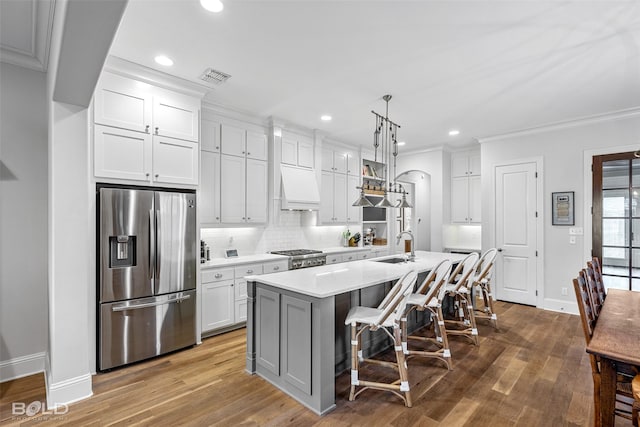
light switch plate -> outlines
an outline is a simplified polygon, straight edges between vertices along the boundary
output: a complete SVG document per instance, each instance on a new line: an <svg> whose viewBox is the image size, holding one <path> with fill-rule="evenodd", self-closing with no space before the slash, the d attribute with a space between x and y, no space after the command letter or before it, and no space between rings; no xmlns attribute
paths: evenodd
<svg viewBox="0 0 640 427"><path fill-rule="evenodd" d="M569 228L569 235L583 235L583 228L581 227L573 227Z"/></svg>

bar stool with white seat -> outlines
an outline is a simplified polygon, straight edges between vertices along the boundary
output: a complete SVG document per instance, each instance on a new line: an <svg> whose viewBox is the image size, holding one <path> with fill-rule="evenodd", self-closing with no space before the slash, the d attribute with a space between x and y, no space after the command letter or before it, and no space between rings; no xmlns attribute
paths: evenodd
<svg viewBox="0 0 640 427"><path fill-rule="evenodd" d="M480 290L484 305L482 309L476 308L474 310L475 317L478 318L488 319L492 321L496 330L497 328L497 315L494 310L494 306L493 295L491 287L491 281L493 274L493 270L497 253L496 248L491 248L484 253L476 263L472 280L472 287Z"/></svg>
<svg viewBox="0 0 640 427"><path fill-rule="evenodd" d="M458 335L465 336L471 340L475 345L478 345L478 334L473 307L471 299L471 276L475 268L476 263L479 258L478 253L474 252L465 257L457 266L451 274L448 282L445 286L446 293L454 298L458 309L457 313L460 320L446 320L445 324L458 327L462 326L462 329L447 328L447 335Z"/></svg>
<svg viewBox="0 0 640 427"><path fill-rule="evenodd" d="M410 271L400 278L388 293L377 308L357 306L350 309L345 320L345 325L351 325L351 387L349 400L353 401L361 393L368 388L389 391L402 398L407 408L412 406L406 361L402 346L401 318L405 308L408 297L413 291L413 287L417 279L416 271ZM361 347L361 335L366 330L374 331L379 329L383 330L392 340L394 347L396 363L371 359L363 359ZM359 379L359 366L361 362L369 362L391 367L398 369L399 379L391 383L384 383ZM362 387L357 393L356 387ZM387 329L392 329L393 333Z"/></svg>
<svg viewBox="0 0 640 427"><path fill-rule="evenodd" d="M407 360L413 356L417 356L435 358L444 361L448 369L452 369L451 355L444 320L442 308L442 300L445 293L445 289L444 285L447 281L451 272L452 264L450 260L443 260L433 269L419 286L416 293L411 294L408 299L405 313L402 319L402 327L404 340L403 345L404 352L407 356ZM407 317L413 310L424 311L429 311L434 329L435 338L414 335L408 336L407 331ZM436 345L440 348L434 351L418 350L408 348L408 340L418 340L431 343Z"/></svg>

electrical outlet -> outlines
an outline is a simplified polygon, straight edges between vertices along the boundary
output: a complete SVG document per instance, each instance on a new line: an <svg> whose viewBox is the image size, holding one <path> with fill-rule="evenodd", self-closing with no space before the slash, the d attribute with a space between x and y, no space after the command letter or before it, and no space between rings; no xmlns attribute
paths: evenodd
<svg viewBox="0 0 640 427"><path fill-rule="evenodd" d="M563 287L562 289L561 287L561 295L566 296L568 295L568 289L567 287Z"/></svg>
<svg viewBox="0 0 640 427"><path fill-rule="evenodd" d="M576 244L576 237L575 235L571 235L569 241L570 244Z"/></svg>

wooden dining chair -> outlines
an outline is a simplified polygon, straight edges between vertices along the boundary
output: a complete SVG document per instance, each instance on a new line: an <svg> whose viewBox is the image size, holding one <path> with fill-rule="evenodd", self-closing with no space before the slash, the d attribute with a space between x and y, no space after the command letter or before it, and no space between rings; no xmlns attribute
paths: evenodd
<svg viewBox="0 0 640 427"><path fill-rule="evenodd" d="M587 345L590 343L597 320L593 310L591 298L586 280L586 272L581 271L577 278L573 279L573 284L579 310L585 340ZM616 405L615 414L624 418L632 419L632 412L623 408L628 406L633 398L630 381L625 381L624 376L620 375L616 385ZM592 376L594 387L593 393L594 401L594 426L600 427L600 414L601 410L600 397L601 378L599 360L595 355L588 353L592 371Z"/></svg>
<svg viewBox="0 0 640 427"><path fill-rule="evenodd" d="M435 358L444 361L448 369L452 369L451 355L442 308L442 303L445 292L444 285L449 278L452 267L451 261L443 260L434 268L430 272L414 293L409 296L402 322L403 349L408 361L413 356ZM435 338L420 335L407 335L407 318L413 310L430 312L431 322L428 327L433 326ZM432 351L413 349L409 348L409 340L427 342L438 347Z"/></svg>
<svg viewBox="0 0 640 427"><path fill-rule="evenodd" d="M606 291L604 285L604 281L602 273L601 265L598 257L593 257L592 260L587 262L587 266L591 268L594 273L594 277L598 295L603 304L606 297Z"/></svg>
<svg viewBox="0 0 640 427"><path fill-rule="evenodd" d="M494 309L493 292L492 294L491 283L497 252L497 248L491 248L482 254L476 263L472 279L472 287L479 290L482 296L483 304L483 308L474 307L474 313L476 318L488 319L493 322L494 328L497 329L497 315Z"/></svg>
<svg viewBox="0 0 640 427"><path fill-rule="evenodd" d="M460 261L450 276L449 280L445 285L445 290L448 295L454 298L458 320L445 320L448 335L456 335L468 337L475 345L478 345L478 333L473 306L471 298L471 276L474 270L475 265L479 257L478 253L473 252Z"/></svg>
<svg viewBox="0 0 640 427"><path fill-rule="evenodd" d="M344 323L351 327L351 386L349 400L352 401L366 389L375 389L389 391L401 398L407 407L411 407L412 403L406 361L402 345L402 335L401 320L404 313L407 299L412 292L418 275L415 271L410 271L398 280L377 308L360 306L352 307L348 313ZM392 341L394 348L396 361L392 362L374 359L364 359L361 344L362 333L367 330L372 331L381 330L385 332ZM389 383L360 379L360 364L365 362L390 367L398 370L399 378L393 382ZM356 392L357 386L362 388Z"/></svg>
<svg viewBox="0 0 640 427"><path fill-rule="evenodd" d="M638 427L640 423L640 374L635 376L632 382L632 390L634 401L632 409L633 425L636 427Z"/></svg>
<svg viewBox="0 0 640 427"><path fill-rule="evenodd" d="M586 283L590 299L593 312L594 318L597 319L602 308L604 301L600 294L596 281L593 269L587 265L587 268L581 270L578 274L582 276Z"/></svg>

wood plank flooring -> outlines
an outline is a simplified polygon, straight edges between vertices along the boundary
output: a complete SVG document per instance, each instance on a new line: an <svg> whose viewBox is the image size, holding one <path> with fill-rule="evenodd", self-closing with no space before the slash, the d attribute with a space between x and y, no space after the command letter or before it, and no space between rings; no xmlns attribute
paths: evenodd
<svg viewBox="0 0 640 427"><path fill-rule="evenodd" d="M67 414L36 416L32 418L14 417L11 412L12 402L45 401L44 380L41 374L1 384L0 425L93 426L138 425L169 426L364 426L492 426L589 426L593 424L592 379L584 339L578 317L499 301L497 308L500 329L496 331L486 320L479 320L480 344L477 348L461 337L450 338L455 369L449 372L437 360L414 358L408 362L414 408L405 408L399 398L384 392L366 391L353 402L348 401L350 376L347 372L336 379L337 408L325 417L319 417L262 379L245 373L245 329L206 339L200 346L93 377L93 397L71 405ZM362 375L388 376L389 369L372 365L362 370ZM631 426L631 422L617 417L618 426Z"/></svg>

